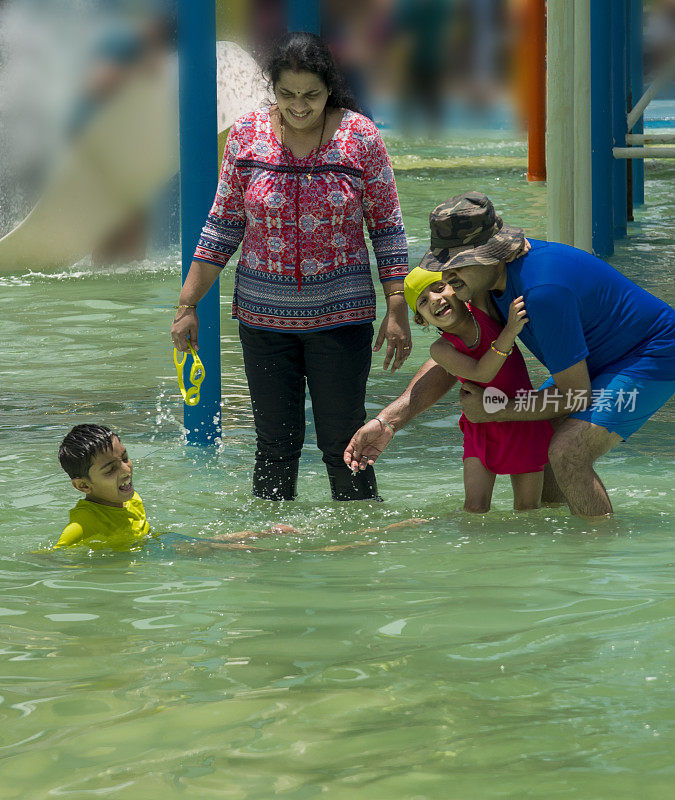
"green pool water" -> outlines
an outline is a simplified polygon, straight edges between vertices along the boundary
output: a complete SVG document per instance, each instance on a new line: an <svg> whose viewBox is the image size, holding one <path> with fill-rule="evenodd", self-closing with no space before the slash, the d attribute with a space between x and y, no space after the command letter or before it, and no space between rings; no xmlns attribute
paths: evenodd
<svg viewBox="0 0 675 800"><path fill-rule="evenodd" d="M82 264L58 274L19 273L0 277L2 356L0 595L0 798L243 799L491 800L495 798L667 799L673 796L674 638L672 404L598 465L617 512L612 522L589 524L560 509L513 515L509 480L498 480L491 514L472 518L457 511L463 501L457 395L451 395L400 433L377 467L383 504L333 504L310 420L296 503L255 501L248 492L254 435L236 329L229 317L230 274L222 279L223 439L217 451L185 446L168 330L180 281L177 253L136 267L96 270ZM133 553L39 553L57 538L77 497L55 459L64 432L77 422L104 422L119 430L135 464L135 481L155 530L203 537L286 522L301 533L258 540L255 550L177 552L158 543ZM446 196L472 187L487 192L510 223L545 237L546 187L524 182L525 146L493 136L438 144L390 139L413 261L424 253L428 210ZM675 241L674 167L662 162L647 165L646 203L611 262L650 291L673 302L672 252ZM427 353L431 338L415 330L413 355L401 374L384 373L377 354L368 389L371 414L398 395ZM414 517L426 522L384 529ZM354 548L329 552L320 548L349 544ZM546 375L530 361L535 377Z"/></svg>

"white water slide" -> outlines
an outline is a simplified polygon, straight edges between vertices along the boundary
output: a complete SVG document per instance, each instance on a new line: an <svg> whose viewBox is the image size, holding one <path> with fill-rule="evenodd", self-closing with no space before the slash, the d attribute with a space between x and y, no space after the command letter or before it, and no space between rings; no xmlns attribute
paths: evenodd
<svg viewBox="0 0 675 800"><path fill-rule="evenodd" d="M24 220L0 240L0 273L28 268L39 271L69 266L88 255L136 211L146 208L178 168L178 122L175 83L169 69L163 74L139 74L127 83L93 119L57 165L36 205ZM220 41L217 45L218 61L218 131L225 130L238 117L269 101L266 84L255 61L237 44Z"/></svg>

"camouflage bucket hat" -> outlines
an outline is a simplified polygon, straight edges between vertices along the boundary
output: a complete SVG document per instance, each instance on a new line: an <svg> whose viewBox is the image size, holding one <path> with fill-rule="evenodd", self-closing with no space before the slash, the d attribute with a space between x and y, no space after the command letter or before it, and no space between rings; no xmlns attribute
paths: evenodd
<svg viewBox="0 0 675 800"><path fill-rule="evenodd" d="M418 266L429 271L438 271L478 264L495 265L503 261L510 261L518 255L525 245L525 235L521 229L505 226L487 196L478 192L467 192L452 197L437 206L430 215L431 246Z"/></svg>

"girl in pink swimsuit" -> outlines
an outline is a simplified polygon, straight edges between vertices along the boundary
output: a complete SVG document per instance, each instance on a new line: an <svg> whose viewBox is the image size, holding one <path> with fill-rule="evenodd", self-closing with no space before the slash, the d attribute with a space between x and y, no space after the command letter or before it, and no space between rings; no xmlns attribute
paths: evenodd
<svg viewBox="0 0 675 800"><path fill-rule="evenodd" d="M505 328L489 315L489 295L472 298L471 304L460 301L442 277L442 273L423 270L418 267L412 270L405 279L405 296L418 324L437 327L442 335L430 348L432 358L461 382L468 380L484 387L493 387L492 397L514 397L520 392L532 389L524 359L515 345L515 338L528 320L522 296L511 303ZM548 446L554 430L548 421L499 422L472 423L462 414L459 424L464 436L464 456L465 510L480 513L489 511L496 474L511 475L515 510L526 510L539 507L543 481L543 469L548 460Z"/></svg>

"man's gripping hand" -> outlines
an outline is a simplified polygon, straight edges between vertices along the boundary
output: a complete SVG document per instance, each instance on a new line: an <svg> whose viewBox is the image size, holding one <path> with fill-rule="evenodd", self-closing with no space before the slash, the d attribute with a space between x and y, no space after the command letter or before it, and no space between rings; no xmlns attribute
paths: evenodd
<svg viewBox="0 0 675 800"><path fill-rule="evenodd" d="M483 400L484 389L481 387L469 381L465 381L460 390L460 399L463 411L467 419L473 423L482 423L495 420L496 415L491 415L485 410L485 406Z"/></svg>

